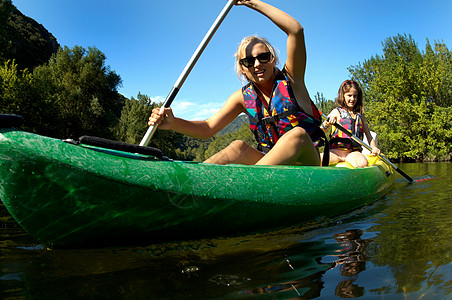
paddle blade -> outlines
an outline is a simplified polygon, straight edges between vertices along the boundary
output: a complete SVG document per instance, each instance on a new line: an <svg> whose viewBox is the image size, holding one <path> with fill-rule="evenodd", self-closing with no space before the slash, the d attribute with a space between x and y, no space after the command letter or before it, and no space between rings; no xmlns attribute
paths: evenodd
<svg viewBox="0 0 452 300"><path fill-rule="evenodd" d="M414 179L413 183L414 182L420 182L432 179L439 178L432 175L426 175L424 176L423 176L419 178Z"/></svg>

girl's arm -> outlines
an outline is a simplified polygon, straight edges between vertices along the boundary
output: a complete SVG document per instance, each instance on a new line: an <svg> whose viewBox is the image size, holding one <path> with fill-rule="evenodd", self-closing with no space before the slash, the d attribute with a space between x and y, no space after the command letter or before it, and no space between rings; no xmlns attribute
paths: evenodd
<svg viewBox="0 0 452 300"><path fill-rule="evenodd" d="M322 122L321 128L326 132L330 126L336 124L334 123L339 122L340 116L340 114L338 110L337 109L333 109L330 113L327 118L328 119Z"/></svg>
<svg viewBox="0 0 452 300"><path fill-rule="evenodd" d="M371 154L374 155L380 154L380 149L376 147L376 142L372 136L370 132L370 130L368 124L364 115L361 115L361 118L363 122L363 126L364 132L368 141L369 141L369 145L371 146L372 150Z"/></svg>

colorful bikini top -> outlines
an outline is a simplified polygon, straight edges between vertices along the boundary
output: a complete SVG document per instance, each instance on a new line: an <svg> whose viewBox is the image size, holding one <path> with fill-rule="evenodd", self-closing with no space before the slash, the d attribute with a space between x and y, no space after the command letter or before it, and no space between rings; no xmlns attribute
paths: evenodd
<svg viewBox="0 0 452 300"><path fill-rule="evenodd" d="M364 136L364 132L362 119L360 114L357 112L356 118L352 118L351 114L347 110L343 108L337 108L340 114L340 119L338 123L358 138L362 140ZM361 151L363 147L354 141L347 135L338 129L333 125L330 142L330 147L331 149L335 148L344 149L355 151Z"/></svg>
<svg viewBox="0 0 452 300"><path fill-rule="evenodd" d="M263 101L254 84L250 82L242 88L243 97L245 102L246 112L249 118L250 128L253 133L258 144L258 150L268 152L276 143L280 137L293 128L297 126L304 128L315 143L318 139L320 120L321 119L319 111L311 100L311 105L314 116L309 115L298 105L289 82L284 73L275 68L275 79L271 98L268 104Z"/></svg>

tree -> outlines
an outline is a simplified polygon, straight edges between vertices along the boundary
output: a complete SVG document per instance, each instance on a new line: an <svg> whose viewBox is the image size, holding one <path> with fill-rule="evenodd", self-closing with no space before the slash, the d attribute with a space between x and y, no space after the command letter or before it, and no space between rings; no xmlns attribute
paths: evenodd
<svg viewBox="0 0 452 300"><path fill-rule="evenodd" d="M374 131L380 135L380 146L389 158L400 160L414 160L419 161L428 160L449 159L451 152L452 115L448 115L452 101L450 88L452 84L451 69L451 53L443 43L436 43L433 49L427 39L426 52L421 52L411 36L399 35L386 39L383 43L383 55L377 55L361 64L349 68L352 77L361 84L365 100L366 116ZM436 130L440 125L443 130Z"/></svg>
<svg viewBox="0 0 452 300"><path fill-rule="evenodd" d="M153 109L157 107L161 107L162 103L153 102L151 98L145 95L139 93L136 100L135 98L125 100L125 104L122 110L120 119L115 129L115 133L116 139L128 143L135 144L139 144L144 136L148 128L147 121ZM157 129L149 144L151 146L161 149L164 154L174 159L193 160L194 156L188 142L190 140L181 134L173 131Z"/></svg>
<svg viewBox="0 0 452 300"><path fill-rule="evenodd" d="M7 30L11 13L12 11L13 6L11 0L0 0L0 63L4 62L8 56L9 52L9 42L7 38L8 37Z"/></svg>
<svg viewBox="0 0 452 300"><path fill-rule="evenodd" d="M23 129L31 132L40 133L47 133L45 127L52 123L52 109L42 93L43 87L40 83L36 81L32 73L29 72L28 69L20 70L14 60L9 60L0 66L0 112L5 113L21 115L24 119Z"/></svg>
<svg viewBox="0 0 452 300"><path fill-rule="evenodd" d="M20 70L27 68L31 71L36 66L46 63L52 55L57 52L59 45L54 36L47 31L45 27L34 20L24 15L12 4L10 0L0 0L0 62L14 59Z"/></svg>
<svg viewBox="0 0 452 300"><path fill-rule="evenodd" d="M151 114L153 108L157 106L155 102L153 103L149 96L143 95L140 92L137 96L137 99L133 98L125 100L125 104L121 112L121 115L117 126L115 130L115 134L116 138L121 141L132 144L139 144L142 138L146 132L147 128L146 120Z"/></svg>
<svg viewBox="0 0 452 300"><path fill-rule="evenodd" d="M46 100L51 108L54 115L52 119L52 125L46 127L48 133L56 137L78 137L82 135L94 135L109 138L113 137L113 129L118 121L124 101L117 91L121 81L120 77L105 64L105 56L98 48L91 47L87 50L78 45L71 49L67 47L60 48L57 54L52 56L49 63L35 68L33 72L35 79L40 85Z"/></svg>
<svg viewBox="0 0 452 300"><path fill-rule="evenodd" d="M317 107L323 114L328 115L335 107L335 102L332 100L328 100L324 97L323 93L317 92L315 96L315 104Z"/></svg>

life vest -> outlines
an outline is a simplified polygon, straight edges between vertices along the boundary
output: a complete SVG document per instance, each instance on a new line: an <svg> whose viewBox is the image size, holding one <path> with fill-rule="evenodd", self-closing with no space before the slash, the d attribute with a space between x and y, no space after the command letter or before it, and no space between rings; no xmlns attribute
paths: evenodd
<svg viewBox="0 0 452 300"><path fill-rule="evenodd" d="M279 138L294 127L299 126L305 129L313 141L317 142L323 133L319 128L321 116L318 110L311 100L311 105L313 112L313 116L309 115L298 105L289 82L284 73L277 69L275 69L276 74L271 98L268 104L259 96L253 83L249 83L242 88L242 93L244 98L246 110L249 120L250 128L253 133L258 144L258 150L267 152L275 145Z"/></svg>
<svg viewBox="0 0 452 300"><path fill-rule="evenodd" d="M356 118L352 118L351 114L344 108L337 108L340 114L340 119L338 123L340 125L346 129L358 138L362 140L364 135L363 123L361 116L358 112ZM345 149L353 151L362 151L362 146L353 140L347 135L341 131L333 125L330 141L330 149Z"/></svg>

